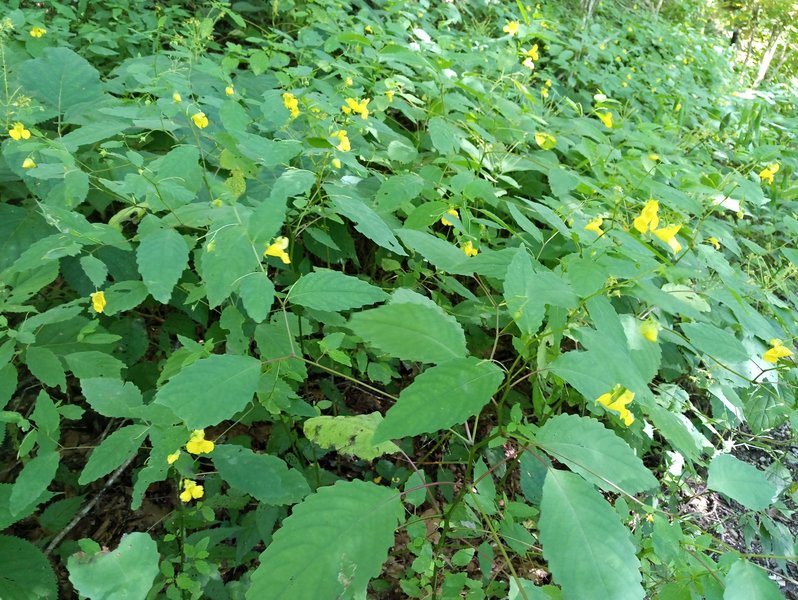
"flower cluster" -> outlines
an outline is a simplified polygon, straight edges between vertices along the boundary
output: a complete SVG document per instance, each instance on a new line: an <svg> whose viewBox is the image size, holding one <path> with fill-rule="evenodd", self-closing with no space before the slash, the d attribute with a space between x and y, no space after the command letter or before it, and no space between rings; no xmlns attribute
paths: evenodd
<svg viewBox="0 0 798 600"><path fill-rule="evenodd" d="M659 204L656 200L651 199L647 202L639 215L634 219L633 224L634 228L642 234L651 232L659 239L666 243L674 253L678 253L682 248L676 237L682 226L679 224L658 228L659 222L659 218L658 214Z"/></svg>
<svg viewBox="0 0 798 600"><path fill-rule="evenodd" d="M291 119L297 118L300 114L298 100L293 94L287 92L282 94L283 103L285 108L290 112Z"/></svg>
<svg viewBox="0 0 798 600"><path fill-rule="evenodd" d="M359 114L364 121L369 117L369 112L367 106L371 99L364 99L359 101L352 98L348 98L344 101L347 103L340 108L346 114Z"/></svg>
<svg viewBox="0 0 798 600"><path fill-rule="evenodd" d="M335 138L339 141L336 147L339 151L346 152L351 151L351 145L346 130L339 130L332 133L330 137Z"/></svg>

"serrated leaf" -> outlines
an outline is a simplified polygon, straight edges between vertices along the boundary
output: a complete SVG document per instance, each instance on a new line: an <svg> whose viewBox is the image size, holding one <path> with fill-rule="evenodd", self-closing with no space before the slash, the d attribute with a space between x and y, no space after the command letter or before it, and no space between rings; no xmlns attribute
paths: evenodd
<svg viewBox="0 0 798 600"><path fill-rule="evenodd" d="M385 353L400 359L422 362L438 363L466 356L465 336L462 328L453 317L443 315L433 308L419 304L403 303L383 306L354 314L349 321L349 326L353 332L370 345Z"/></svg>
<svg viewBox="0 0 798 600"><path fill-rule="evenodd" d="M202 251L200 263L200 272L202 276L210 308L214 308L219 305L230 296L239 280L258 269L259 259L248 236L246 227L237 224L227 225L213 223L216 229L209 233L208 240Z"/></svg>
<svg viewBox="0 0 798 600"><path fill-rule="evenodd" d="M274 302L274 297L275 289L273 284L266 273L258 271L250 274L241 279L239 285L239 293L245 309L248 315L257 323L264 321L268 315Z"/></svg>
<svg viewBox="0 0 798 600"><path fill-rule="evenodd" d="M303 428L305 436L313 442L326 449L333 448L341 454L358 457L367 460L372 460L376 457L400 451L394 443L389 441L377 444L373 442L374 431L384 418L378 411L367 415L341 416L336 417L328 416L313 417L305 421Z"/></svg>
<svg viewBox="0 0 798 600"><path fill-rule="evenodd" d="M57 452L52 451L38 454L26 464L18 476L14 484L9 503L9 509L12 515L17 515L25 509L45 491L55 476L60 458Z"/></svg>
<svg viewBox="0 0 798 600"><path fill-rule="evenodd" d="M742 344L733 334L706 323L682 323L680 327L692 345L700 352L708 355L722 362L739 363L747 361L750 357Z"/></svg>
<svg viewBox="0 0 798 600"><path fill-rule="evenodd" d="M132 417L138 407L142 406L143 402L141 392L132 382L124 382L118 379L105 377L82 379L80 383L82 391L89 405L98 413L106 417L119 418L127 418Z"/></svg>
<svg viewBox="0 0 798 600"><path fill-rule="evenodd" d="M346 310L383 301L389 297L383 290L356 277L346 275L337 271L323 269L319 269L301 277L291 289L287 298L291 302L313 309L327 311L337 311Z"/></svg>
<svg viewBox="0 0 798 600"><path fill-rule="evenodd" d="M335 211L353 222L356 230L375 243L401 256L406 256L406 253L386 223L374 210L358 199L353 197L340 198L332 197L332 204Z"/></svg>
<svg viewBox="0 0 798 600"><path fill-rule="evenodd" d="M165 304L169 302L174 287L188 264L189 250L184 238L173 229L157 229L142 237L136 253L136 259L143 282L150 294L158 301Z"/></svg>
<svg viewBox="0 0 798 600"><path fill-rule="evenodd" d="M447 241L425 232L411 229L403 229L396 232L405 245L414 252L419 254L426 260L438 269L447 273L467 275L473 274L474 270L463 251Z"/></svg>
<svg viewBox="0 0 798 600"><path fill-rule="evenodd" d="M60 359L48 348L34 346L30 346L26 353L25 362L32 375L45 385L51 387L59 387L63 390L66 390L66 380L65 371Z"/></svg>
<svg viewBox="0 0 798 600"><path fill-rule="evenodd" d="M109 473L119 466L136 453L146 439L147 425L127 425L112 433L99 444L92 452L77 482L81 485L88 484Z"/></svg>
<svg viewBox="0 0 798 600"><path fill-rule="evenodd" d="M207 358L198 360L184 368L156 393L155 402L170 407L177 417L184 421L189 429L200 429L217 424L232 417L251 401L257 388L260 377L261 365L259 360L246 356L222 355L213 355Z"/></svg>
<svg viewBox="0 0 798 600"><path fill-rule="evenodd" d="M123 536L117 548L111 551L106 549L93 556L78 553L69 557L67 565L70 582L81 595L94 600L145 600L159 571L160 556L156 542L145 532L135 532Z"/></svg>
<svg viewBox="0 0 798 600"><path fill-rule="evenodd" d="M234 445L218 445L210 456L223 479L234 488L250 495L260 502L271 505L295 504L310 493L310 489L303 475L298 470L289 468L284 461L277 457L267 454L257 454L246 448Z"/></svg>
<svg viewBox="0 0 798 600"><path fill-rule="evenodd" d="M382 441L438 431L462 423L479 412L497 391L504 378L502 370L494 363L470 357L451 360L428 369L416 377L414 381L402 391L398 401L387 413L384 419L375 432L374 441L378 443Z"/></svg>
<svg viewBox="0 0 798 600"><path fill-rule="evenodd" d="M105 289L104 291L107 304L103 313L109 316L113 316L121 312L130 310L138 306L146 299L148 292L142 281L124 281L115 284Z"/></svg>
<svg viewBox="0 0 798 600"><path fill-rule="evenodd" d="M394 543L394 530L403 513L399 492L362 481L339 482L334 485L321 488L298 505L274 535L272 542L260 556L260 565L252 574L251 585L246 595L247 600L316 600L323 598L364 597L369 580L377 576L390 548Z"/></svg>
<svg viewBox="0 0 798 600"><path fill-rule="evenodd" d="M561 414L548 420L538 431L535 437L535 442L555 459L565 464L571 469L604 490L614 492L622 491L632 495L657 486L658 482L626 442L593 418L573 415Z"/></svg>
<svg viewBox="0 0 798 600"><path fill-rule="evenodd" d="M643 600L644 592L641 583L640 565L628 531L620 521L618 515L595 488L577 474L549 469L544 483L539 524L540 536L543 552L554 579L562 588L564 598L577 600Z"/></svg>
<svg viewBox="0 0 798 600"><path fill-rule="evenodd" d="M58 597L58 590L56 576L49 561L42 551L30 542L19 538L0 534L0 588L3 600L51 600Z"/></svg>
<svg viewBox="0 0 798 600"><path fill-rule="evenodd" d="M767 573L761 568L741 558L733 564L726 577L723 600L781 600L785 597L780 593L778 585L768 577Z"/></svg>
<svg viewBox="0 0 798 600"><path fill-rule="evenodd" d="M428 128L432 143L436 150L443 155L449 155L454 153L460 149L460 140L465 138L461 130L440 117L434 117L429 120Z"/></svg>
<svg viewBox="0 0 798 600"><path fill-rule="evenodd" d="M107 267L104 262L92 255L88 255L80 257L80 263L84 272L91 282L96 288L100 288L104 284L107 277L108 271Z"/></svg>
<svg viewBox="0 0 798 600"><path fill-rule="evenodd" d="M707 482L708 488L726 495L735 500L747 508L754 511L763 510L770 505L777 491L775 484L770 481L764 472L751 465L740 460L729 454L720 454L713 459L709 466Z"/></svg>

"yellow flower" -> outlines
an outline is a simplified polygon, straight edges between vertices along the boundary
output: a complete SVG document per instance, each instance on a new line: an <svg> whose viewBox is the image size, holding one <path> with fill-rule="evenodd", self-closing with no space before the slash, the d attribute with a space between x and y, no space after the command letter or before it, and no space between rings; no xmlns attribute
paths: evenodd
<svg viewBox="0 0 798 600"><path fill-rule="evenodd" d="M351 151L351 145L346 130L339 130L331 134L331 137L338 139L339 143L336 147L339 151L346 152Z"/></svg>
<svg viewBox="0 0 798 600"><path fill-rule="evenodd" d="M91 299L93 308L96 313L103 313L105 306L106 308L107 302L103 291L97 291L89 295Z"/></svg>
<svg viewBox="0 0 798 600"><path fill-rule="evenodd" d="M717 250L719 250L721 246L719 241L716 237L712 236L707 239L708 242Z"/></svg>
<svg viewBox="0 0 798 600"><path fill-rule="evenodd" d="M549 133L543 132L539 132L535 134L534 138L538 146L545 150L550 150L555 147L557 142L555 137Z"/></svg>
<svg viewBox="0 0 798 600"><path fill-rule="evenodd" d="M682 108L682 104L681 103L677 103L674 108L675 113L676 112L680 112Z"/></svg>
<svg viewBox="0 0 798 600"><path fill-rule="evenodd" d="M647 514L645 518L647 522L652 523L654 522L654 518L653 514Z"/></svg>
<svg viewBox="0 0 798 600"><path fill-rule="evenodd" d="M25 169L31 169L36 167L37 166L34 160L30 158L25 158L22 164L22 168Z"/></svg>
<svg viewBox="0 0 798 600"><path fill-rule="evenodd" d="M366 25L364 29L365 32L369 33L373 33L373 30L371 26L370 25Z"/></svg>
<svg viewBox="0 0 798 600"><path fill-rule="evenodd" d="M44 36L47 32L46 29L36 26L30 30L30 36L36 38L40 38Z"/></svg>
<svg viewBox="0 0 798 600"><path fill-rule="evenodd" d="M793 355L793 353L790 349L783 345L782 341L778 339L772 339L770 342L771 348L765 352L762 358L767 362L774 364L778 362L779 359L789 357Z"/></svg>
<svg viewBox="0 0 798 600"><path fill-rule="evenodd" d="M267 247L264 253L265 256L271 256L279 258L285 264L290 264L290 258L286 250L288 248L289 242L288 238L284 237L278 237L272 244Z"/></svg>
<svg viewBox="0 0 798 600"><path fill-rule="evenodd" d="M199 112L191 116L192 121L197 128L203 129L207 127L209 123L208 119L204 112Z"/></svg>
<svg viewBox="0 0 798 600"><path fill-rule="evenodd" d="M282 94L283 103L285 108L289 110L291 119L294 119L299 116L300 113L298 103L298 99L292 94L287 92Z"/></svg>
<svg viewBox="0 0 798 600"><path fill-rule="evenodd" d="M18 141L18 140L22 139L26 140L30 138L31 134L29 130L27 130L23 124L18 122L8 131L8 135L13 139Z"/></svg>
<svg viewBox="0 0 798 600"><path fill-rule="evenodd" d="M347 103L340 108L344 113L348 114L352 113L359 114L363 120L367 120L369 113L367 106L370 100L369 99L365 99L358 101L353 98L348 98L344 101Z"/></svg>
<svg viewBox="0 0 798 600"><path fill-rule="evenodd" d="M387 90L385 93L385 94L388 99L389 103L392 103L395 93L394 90Z"/></svg>
<svg viewBox="0 0 798 600"><path fill-rule="evenodd" d="M650 153L647 158L652 161L658 161L660 160L660 156L658 154L654 153Z"/></svg>
<svg viewBox="0 0 798 600"><path fill-rule="evenodd" d="M235 95L235 92L233 84L229 85L225 88L225 93L228 97L231 96Z"/></svg>
<svg viewBox="0 0 798 600"><path fill-rule="evenodd" d="M174 464L178 459L181 453L180 450L178 450L168 455L166 460L169 465Z"/></svg>
<svg viewBox="0 0 798 600"><path fill-rule="evenodd" d="M609 128L613 128L613 117L611 112L605 112L601 113L597 113L597 116L602 123L603 123L605 127Z"/></svg>
<svg viewBox="0 0 798 600"><path fill-rule="evenodd" d="M182 97L180 93L176 92L174 92L172 96L172 99L174 103L179 103L182 101Z"/></svg>
<svg viewBox="0 0 798 600"><path fill-rule="evenodd" d="M340 169L342 165L341 161L337 158L333 158L331 162L332 166L336 169Z"/></svg>
<svg viewBox="0 0 798 600"><path fill-rule="evenodd" d="M606 44L602 43L600 43L598 47L600 51L601 50L605 50L606 48Z"/></svg>
<svg viewBox="0 0 798 600"><path fill-rule="evenodd" d="M587 231L591 231L595 233L599 236L603 235L604 231L600 228L603 223L603 217L596 217L587 224L584 229Z"/></svg>
<svg viewBox="0 0 798 600"><path fill-rule="evenodd" d="M769 184L773 184L774 180L774 175L778 172L780 168L780 164L778 162L774 162L762 170L759 174L760 179L768 183Z"/></svg>
<svg viewBox="0 0 798 600"><path fill-rule="evenodd" d="M204 489L202 485L198 485L195 481L188 479L183 479L183 485L184 491L180 493L179 497L182 502L187 503L194 499L198 499L204 496Z"/></svg>
<svg viewBox="0 0 798 600"><path fill-rule="evenodd" d="M504 32L512 36L516 35L518 33L520 25L518 21L509 21L503 28L503 32Z"/></svg>
<svg viewBox="0 0 798 600"><path fill-rule="evenodd" d="M644 338L651 342L656 342L658 338L658 333L660 329L660 325L656 320L652 319L648 319L640 324L639 328L640 332Z"/></svg>
<svg viewBox="0 0 798 600"><path fill-rule="evenodd" d="M553 84L551 80L549 79L547 79L544 84L547 88L551 88Z"/></svg>
<svg viewBox="0 0 798 600"><path fill-rule="evenodd" d="M458 219L459 219L459 214L456 208L449 208L446 212L446 214L452 215L454 217ZM448 226L452 226L453 224L444 217L441 217L440 221L443 225Z"/></svg>
<svg viewBox="0 0 798 600"><path fill-rule="evenodd" d="M682 248L681 244L676 240L676 236L682 225L672 225L670 226L654 230L653 232L656 237L668 244L671 249L674 253L678 253Z"/></svg>
<svg viewBox="0 0 798 600"><path fill-rule="evenodd" d="M204 453L208 454L212 452L215 446L214 442L205 439L205 433L203 428L199 430L193 430L189 440L185 447L188 452L196 455Z"/></svg>
<svg viewBox="0 0 798 600"><path fill-rule="evenodd" d="M611 392L602 395L595 401L600 404L610 410L617 411L619 417L628 428L634 421L634 415L625 407L634 400L634 393L618 385L617 384Z"/></svg>
<svg viewBox="0 0 798 600"><path fill-rule="evenodd" d="M528 57L524 59L522 63L523 65L531 70L535 70L535 64L533 60L529 57Z"/></svg>
<svg viewBox="0 0 798 600"><path fill-rule="evenodd" d="M639 216L634 219L633 224L634 228L642 234L656 229L659 223L658 213L659 203L652 199L646 203Z"/></svg>
<svg viewBox="0 0 798 600"><path fill-rule="evenodd" d="M542 88L540 93L543 98L548 98L549 94L549 89L544 87L545 88Z"/></svg>
<svg viewBox="0 0 798 600"><path fill-rule="evenodd" d="M539 53L538 48L539 50L538 44L534 44L530 49L525 52L525 55L535 61L539 60Z"/></svg>
<svg viewBox="0 0 798 600"><path fill-rule="evenodd" d="M474 247L472 241L468 240L462 247L463 252L470 257L476 256L478 254L478 250Z"/></svg>

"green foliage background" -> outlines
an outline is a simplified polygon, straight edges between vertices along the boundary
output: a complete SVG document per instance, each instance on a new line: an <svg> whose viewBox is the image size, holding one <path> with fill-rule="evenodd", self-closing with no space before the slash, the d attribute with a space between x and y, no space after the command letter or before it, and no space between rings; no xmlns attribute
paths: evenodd
<svg viewBox="0 0 798 600"><path fill-rule="evenodd" d="M796 86L787 69L763 88L749 89L726 39L711 36L724 22L697 3L635 5L605 1L588 20L573 3L273 1L267 9L245 2L147 4L111 0L70 4L10 2L0 15L2 153L0 159L0 530L0 586L5 598L55 598L58 591L90 598L350 598L675 599L783 597L763 566L790 582L796 576L793 516L797 492L784 446L795 440L796 247ZM732 506L746 539L740 548L726 542L723 528L686 508L689 498L708 496ZM100 540L80 526L124 497L123 515L163 514L147 527L125 527ZM659 227L639 228L635 221L652 198L659 203ZM770 458L757 467L734 456L743 445L758 447ZM195 430L214 448L191 453ZM763 358L773 344L786 350L776 363Z"/></svg>

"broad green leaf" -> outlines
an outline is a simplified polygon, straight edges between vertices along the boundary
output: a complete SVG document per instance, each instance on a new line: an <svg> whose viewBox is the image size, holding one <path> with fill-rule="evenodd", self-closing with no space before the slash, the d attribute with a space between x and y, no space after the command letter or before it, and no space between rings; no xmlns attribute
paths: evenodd
<svg viewBox="0 0 798 600"><path fill-rule="evenodd" d="M378 350L391 356L404 360L437 363L466 356L465 335L459 323L451 316L443 315L432 307L409 303L402 303L383 306L353 314L348 325L356 335Z"/></svg>
<svg viewBox="0 0 798 600"><path fill-rule="evenodd" d="M535 442L555 459L567 465L571 470L576 472L605 491L616 492L620 491L633 494L656 487L658 483L656 479L637 456L628 444L593 418L573 415L561 414L546 421L535 437Z"/></svg>
<svg viewBox="0 0 798 600"><path fill-rule="evenodd" d="M188 264L189 250L184 238L173 229L157 229L142 237L136 253L137 264L145 286L154 299L164 304L169 302L174 287Z"/></svg>
<svg viewBox="0 0 798 600"><path fill-rule="evenodd" d="M213 355L207 358L198 360L184 368L157 392L154 402L170 407L177 417L184 421L188 429L200 429L217 424L232 417L238 412L244 409L254 396L260 378L261 362L253 357L228 355Z"/></svg>
<svg viewBox="0 0 798 600"><path fill-rule="evenodd" d="M332 204L335 212L347 218L355 224L355 229L378 245L404 257L406 253L386 223L374 210L358 199L353 197L333 197Z"/></svg>
<svg viewBox="0 0 798 600"><path fill-rule="evenodd" d="M5 535L0 535L0 596L4 600L52 600L58 597L58 589L56 577L52 567L48 559L41 550L31 543L22 539Z"/></svg>
<svg viewBox="0 0 798 600"><path fill-rule="evenodd" d="M375 199L379 211L393 212L400 207L418 196L425 186L424 180L416 174L403 174L391 176L381 184Z"/></svg>
<svg viewBox="0 0 798 600"><path fill-rule="evenodd" d="M92 255L87 255L80 258L80 263L84 272L94 286L98 289L102 287L106 280L108 272L108 269L104 262Z"/></svg>
<svg viewBox="0 0 798 600"><path fill-rule="evenodd" d="M463 251L445 240L421 231L410 229L403 229L396 232L408 249L419 254L434 266L442 271L447 273L468 275L472 274L474 270Z"/></svg>
<svg viewBox="0 0 798 600"><path fill-rule="evenodd" d="M89 405L98 413L106 417L119 418L128 418L134 415L137 408L143 405L141 392L132 382L124 382L118 379L106 377L99 378L86 378L81 380L81 389Z"/></svg>
<svg viewBox="0 0 798 600"><path fill-rule="evenodd" d="M92 452L79 478L78 482L81 486L90 483L103 476L108 474L136 453L146 439L147 425L135 424L122 427L105 438Z"/></svg>
<svg viewBox="0 0 798 600"><path fill-rule="evenodd" d="M78 553L69 557L67 565L70 581L79 594L93 600L145 600L159 571L160 556L156 542L145 532L135 532L123 536L117 548L113 550L104 550L93 556Z"/></svg>
<svg viewBox="0 0 798 600"><path fill-rule="evenodd" d="M777 584L769 578L766 572L761 568L744 559L740 559L733 564L726 577L723 600L781 600L785 597L781 593Z"/></svg>
<svg viewBox="0 0 798 600"><path fill-rule="evenodd" d="M25 465L15 481L9 503L9 510L13 516L21 512L42 495L54 478L57 470L60 458L58 452L51 451L39 454Z"/></svg>
<svg viewBox="0 0 798 600"><path fill-rule="evenodd" d="M310 489L304 477L298 470L289 468L283 460L269 454L257 454L245 447L233 445L218 445L212 453L211 457L222 478L232 487L250 495L260 502L271 505L295 504L310 493Z"/></svg>
<svg viewBox="0 0 798 600"><path fill-rule="evenodd" d="M215 229L209 233L208 241L203 247L200 263L200 272L202 276L210 308L218 307L234 290L239 280L258 269L260 262L260 256L252 245L245 226L237 224L214 223Z"/></svg>
<svg viewBox="0 0 798 600"><path fill-rule="evenodd" d="M119 377L121 372L126 366L123 362L104 352L96 351L86 351L84 352L77 352L68 354L64 357L70 370L72 371L73 375L79 379L101 377Z"/></svg>
<svg viewBox="0 0 798 600"><path fill-rule="evenodd" d="M364 597L369 580L377 576L390 548L394 543L394 530L404 513L398 491L356 480L348 482L339 481L335 485L321 488L298 505L275 534L271 543L260 557L260 565L252 574L251 585L246 595L247 600L317 600L321 598L341 598Z"/></svg>
<svg viewBox="0 0 798 600"><path fill-rule="evenodd" d="M138 306L146 299L148 292L144 284L140 281L125 281L115 284L109 287L104 290L107 304L103 313L110 316L130 310Z"/></svg>
<svg viewBox="0 0 798 600"><path fill-rule="evenodd" d="M273 167L287 162L302 151L302 143L294 140L271 140L259 135L240 133L236 136L239 141L238 148L243 154L257 163L269 167Z"/></svg>
<svg viewBox="0 0 798 600"><path fill-rule="evenodd" d="M494 363L470 357L451 360L428 369L416 377L412 383L402 391L396 404L390 408L384 419L375 432L374 441L378 442L426 433L430 433L459 424L478 414L496 392L504 379L503 371Z"/></svg>
<svg viewBox="0 0 798 600"><path fill-rule="evenodd" d="M23 208L8 204L3 202L0 206L0 273L10 266L31 246L38 241L48 236L56 230L49 226L39 213L28 208Z"/></svg>
<svg viewBox="0 0 798 600"><path fill-rule="evenodd" d="M336 271L324 269L320 269L301 277L290 290L287 300L305 307L325 311L337 311L346 310L383 301L389 297L383 290L361 279Z"/></svg>
<svg viewBox="0 0 798 600"><path fill-rule="evenodd" d="M173 213L177 208L193 201L203 182L202 171L199 163L200 157L199 149L193 145L182 145L174 148L166 154L151 163L150 168L157 171L157 180L153 184L153 190L146 196L152 211Z"/></svg>
<svg viewBox="0 0 798 600"><path fill-rule="evenodd" d="M644 593L641 583L640 565L628 530L620 521L618 515L595 488L578 475L551 469L546 476L541 503L539 526L543 555L547 561L555 582L562 587L564 598L577 600L643 600Z"/></svg>
<svg viewBox="0 0 798 600"><path fill-rule="evenodd" d="M65 371L62 362L52 351L47 348L34 346L30 346L26 353L25 362L32 375L45 385L51 387L59 387L63 390L66 390L66 380Z"/></svg>
<svg viewBox="0 0 798 600"><path fill-rule="evenodd" d="M770 481L764 472L751 465L740 460L729 454L720 454L713 459L709 466L707 482L708 488L726 495L735 500L747 508L754 511L763 510L770 505L777 491L775 484Z"/></svg>
<svg viewBox="0 0 798 600"><path fill-rule="evenodd" d="M459 128L440 117L434 117L430 119L428 126L431 139L433 145L438 152L443 155L449 155L458 151L460 147L460 141L464 138L464 134Z"/></svg>
<svg viewBox="0 0 798 600"><path fill-rule="evenodd" d="M398 452L399 448L392 442L388 441L376 445L373 441L374 433L377 427L384 419L378 411L367 415L341 416L336 417L328 416L313 417L305 421L303 428L305 436L313 442L326 449L333 448L341 454L371 460L379 456Z"/></svg>
<svg viewBox="0 0 798 600"><path fill-rule="evenodd" d="M682 323L680 327L692 345L700 352L708 355L724 363L740 363L749 360L749 355L739 340L731 333L709 324L703 323Z"/></svg>
<svg viewBox="0 0 798 600"><path fill-rule="evenodd" d="M676 411L668 410L652 403L645 408L656 430L679 452L691 460L698 460L703 452L712 449L712 445L692 424L686 416Z"/></svg>
<svg viewBox="0 0 798 600"><path fill-rule="evenodd" d="M239 293L245 309L247 313L255 322L259 323L265 320L271 310L274 300L275 289L273 284L266 273L259 271L244 276L240 281L239 286Z"/></svg>
<svg viewBox="0 0 798 600"><path fill-rule="evenodd" d="M60 424L60 416L55 404L47 393L42 390L37 396L35 406L30 418L36 425L40 432L45 434L52 439L58 439Z"/></svg>

